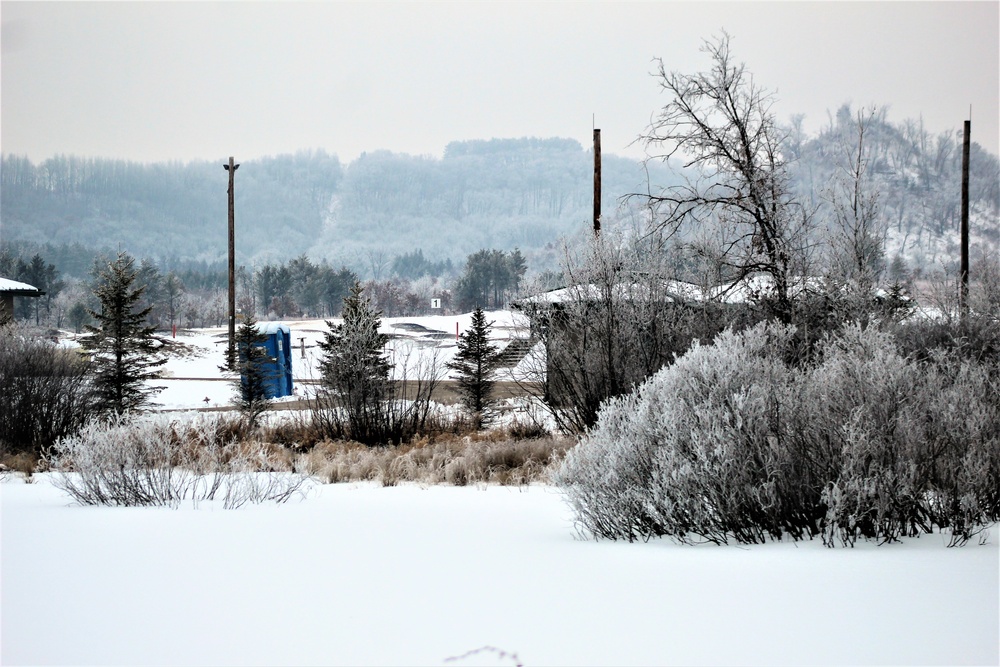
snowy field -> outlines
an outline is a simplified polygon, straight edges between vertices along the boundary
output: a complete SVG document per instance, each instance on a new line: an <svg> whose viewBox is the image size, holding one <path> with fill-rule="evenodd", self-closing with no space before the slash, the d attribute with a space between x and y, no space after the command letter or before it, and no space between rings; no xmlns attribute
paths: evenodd
<svg viewBox="0 0 1000 667"><path fill-rule="evenodd" d="M667 540L632 544L580 540L558 492L542 486L527 489L352 485L317 485L302 500L225 511L209 504L178 509L77 507L41 475L33 485L10 479L0 485L2 504L2 664L201 665L514 665L515 660L487 651L457 662L444 660L488 645L516 655L524 665L797 664L994 664L998 663L998 555L996 527L990 545L948 549L936 535L884 547L864 543L853 549L826 549L817 542L750 547L677 546Z"/></svg>
<svg viewBox="0 0 1000 667"><path fill-rule="evenodd" d="M172 354L163 368L163 378L152 383L165 389L153 399L165 410L224 407L231 404L234 392L233 385L219 369L224 360L227 338L227 328L209 328L179 331L175 341L183 345L187 353L183 356ZM465 332L471 323L471 313L452 316L440 316L383 318L380 331L393 336L388 349L390 358L400 370L405 368L409 378L414 379L435 357L439 368L447 378L444 363L452 360L457 350L455 331ZM294 380L297 396L306 396L312 386L299 381L319 378L318 363L321 352L316 345L328 330L324 319L285 321L291 331ZM527 335L527 321L517 313L510 311L486 312L487 320L493 322L492 337L501 349L512 338Z"/></svg>
<svg viewBox="0 0 1000 667"><path fill-rule="evenodd" d="M0 484L0 656L2 664L218 665L610 665L997 664L1000 659L1000 528L994 526L989 544L948 550L941 536L926 536L883 547L863 543L853 549L826 549L818 542L741 547L679 546L663 539L637 544L587 541L576 535L569 509L556 489L540 486L526 489L315 484L285 505L248 506L228 511L210 502L178 509L78 507L41 473L30 485L11 475ZM217 328L178 335L193 353L168 362L168 390L157 398L166 410L229 404L233 387L223 381L176 379L218 377L225 331ZM464 332L466 317L385 320L383 331L401 333L391 325L406 321L453 334L406 346L451 358L456 320ZM291 322L293 343L305 338L307 356L296 355L296 378L314 373L315 345L325 327L322 321ZM512 334L511 314L491 313L498 339ZM446 661L485 646L496 647L459 660Z"/></svg>

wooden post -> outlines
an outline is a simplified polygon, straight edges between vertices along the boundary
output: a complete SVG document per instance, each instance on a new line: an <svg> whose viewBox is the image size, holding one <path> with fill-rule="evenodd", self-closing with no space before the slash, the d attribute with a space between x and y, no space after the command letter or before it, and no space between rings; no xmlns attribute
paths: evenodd
<svg viewBox="0 0 1000 667"><path fill-rule="evenodd" d="M960 273L960 310L962 321L966 320L969 307L968 301L969 295L969 189L971 120L965 120L964 127L962 167L960 240L961 246Z"/></svg>
<svg viewBox="0 0 1000 667"><path fill-rule="evenodd" d="M235 350L235 233L234 210L234 180L235 172L239 165L234 163L234 158L230 156L228 164L223 165L229 175L228 200L228 299L229 310L228 331L228 343L226 363L231 371L236 368Z"/></svg>
<svg viewBox="0 0 1000 667"><path fill-rule="evenodd" d="M594 183L593 206L593 224L595 237L600 234L601 200L601 160L600 129L593 129L594 153Z"/></svg>

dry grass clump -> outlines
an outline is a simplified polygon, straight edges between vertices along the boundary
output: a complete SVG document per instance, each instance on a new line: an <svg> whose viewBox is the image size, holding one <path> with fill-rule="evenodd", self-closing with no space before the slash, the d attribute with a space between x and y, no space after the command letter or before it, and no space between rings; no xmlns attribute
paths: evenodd
<svg viewBox="0 0 1000 667"><path fill-rule="evenodd" d="M320 427L312 418L310 412L303 412L289 419L283 419L268 423L261 424L252 435L261 440L285 446L294 450L304 451L317 445L327 440Z"/></svg>
<svg viewBox="0 0 1000 667"><path fill-rule="evenodd" d="M216 436L224 441L237 442L260 458L265 470L290 470L319 477L329 482L376 481L388 487L403 482L462 485L481 483L521 485L548 480L547 474L550 464L557 462L576 441L572 438L551 436L536 420L514 420L504 429L482 430L474 417L462 414L430 414L420 434L408 442L372 447L354 441L325 439L320 429L307 417L262 426L255 430L245 429L239 419L223 424Z"/></svg>
<svg viewBox="0 0 1000 667"><path fill-rule="evenodd" d="M30 477L33 473L39 471L40 457L36 453L28 451L22 451L18 452L3 452L0 456L0 472L5 473L13 472L22 474L26 477Z"/></svg>
<svg viewBox="0 0 1000 667"><path fill-rule="evenodd" d="M450 484L458 486L481 483L520 485L548 481L548 468L554 463L558 463L576 440L560 436L548 436L526 440L514 439L502 432L487 432L473 435L430 438L426 436L412 443L399 446L371 448L353 442L324 442L303 456L299 471L322 477L331 483L355 481L378 481L385 486L393 486L401 482L416 482L426 484Z"/></svg>
<svg viewBox="0 0 1000 667"><path fill-rule="evenodd" d="M550 435L540 428L515 422L505 429L475 430L475 425L462 416L429 420L427 432L407 443L373 448L353 441L315 440L316 432L308 419L293 420L251 429L241 418L218 415L191 422L159 419L118 427L126 441L155 439L164 456L149 465L188 471L192 474L203 475L236 466L243 470L265 473L293 473L317 477L330 483L364 481L376 481L387 487L407 482L463 486L471 484L523 485L548 481L549 467L561 461L565 453L577 442L574 438ZM37 462L18 459L7 464L13 470L33 470ZM77 469L72 452L63 452L60 465L64 471Z"/></svg>
<svg viewBox="0 0 1000 667"><path fill-rule="evenodd" d="M293 472L296 455L295 451L281 443L270 438L267 433L255 431L247 426L245 420L221 414L192 421L174 420L153 420L157 425L157 437L163 439L168 453L170 465L187 468L199 472L205 472L214 466L229 465L238 460L242 465L251 464L258 472ZM64 458L64 465L72 468L72 461ZM211 456L206 458L206 452L211 452Z"/></svg>
<svg viewBox="0 0 1000 667"><path fill-rule="evenodd" d="M224 508L237 508L245 504L271 501L282 503L301 491L309 478L291 471L292 455L286 448L252 439L233 439L232 421L220 418L201 418L185 423L159 417L135 419L118 417L107 422L90 422L76 435L59 440L48 453L46 459L56 473L53 484L84 505L139 506L147 505L176 507L189 500L195 507L202 501L221 500Z"/></svg>

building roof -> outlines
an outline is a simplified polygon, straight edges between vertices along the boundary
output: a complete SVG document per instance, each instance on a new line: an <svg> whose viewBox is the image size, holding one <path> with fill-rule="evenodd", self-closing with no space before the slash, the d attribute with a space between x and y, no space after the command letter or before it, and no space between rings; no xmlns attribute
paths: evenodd
<svg viewBox="0 0 1000 667"><path fill-rule="evenodd" d="M655 286L655 292L651 292L650 284L640 282L621 282L614 285L612 296L620 300L648 299L652 296L664 301L690 303L712 301L729 304L743 303L773 294L775 281L769 274L755 273L734 282L705 289L695 284L675 280L665 281ZM591 284L577 284L526 297L517 301L514 305L520 307L531 305L537 306L598 300L604 297L601 287ZM789 294L793 299L805 293L821 293L825 290L823 278L809 276L789 276Z"/></svg>
<svg viewBox="0 0 1000 667"><path fill-rule="evenodd" d="M711 294L712 298L724 303L741 303L775 295L774 279L771 275L763 273L754 273L734 282L716 287ZM823 278L814 276L788 276L788 297L795 298L806 293L821 293L825 291Z"/></svg>
<svg viewBox="0 0 1000 667"><path fill-rule="evenodd" d="M656 293L652 295L650 286L639 282L621 282L614 285L612 297L626 301L648 299L652 297L670 302L688 300L694 301L703 300L700 288L694 285L678 281L667 281L658 286ZM539 305L549 305L569 302L594 301L604 298L603 290L600 286L592 284L577 284L526 297L517 301L516 306Z"/></svg>
<svg viewBox="0 0 1000 667"><path fill-rule="evenodd" d="M35 297L44 295L45 292L29 284L16 281L0 277L0 294L16 296L31 296Z"/></svg>

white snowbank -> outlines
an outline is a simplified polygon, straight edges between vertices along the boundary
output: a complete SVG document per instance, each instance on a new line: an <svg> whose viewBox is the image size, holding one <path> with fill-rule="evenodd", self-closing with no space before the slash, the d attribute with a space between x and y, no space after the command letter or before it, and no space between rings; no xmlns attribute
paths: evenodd
<svg viewBox="0 0 1000 667"><path fill-rule="evenodd" d="M487 645L517 654L525 665L732 664L996 664L998 660L998 600L1000 560L996 543L948 550L937 535L895 545L826 550L817 542L749 547L682 547L663 540L636 544L583 541L575 538L568 508L555 490L351 485L317 486L304 501L234 510L76 507L43 478L31 486L12 481L0 485L2 531L2 663L7 664L258 664L441 665L445 659ZM483 653L455 665L515 663Z"/></svg>

